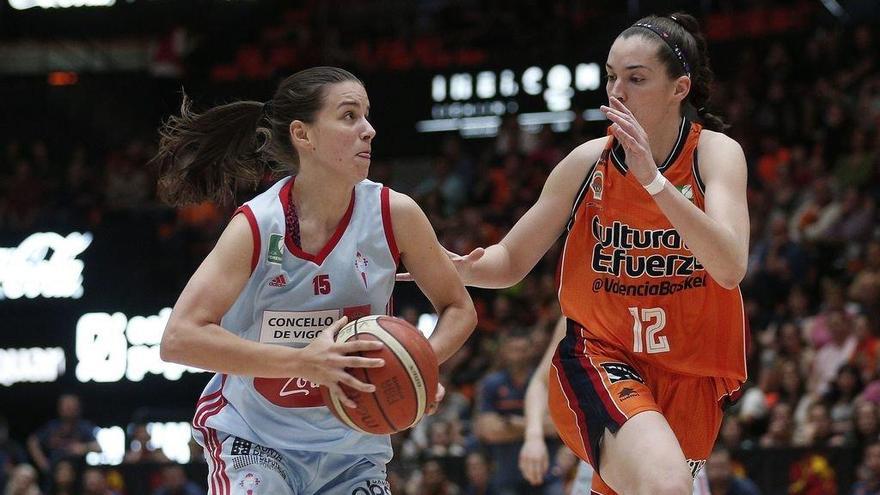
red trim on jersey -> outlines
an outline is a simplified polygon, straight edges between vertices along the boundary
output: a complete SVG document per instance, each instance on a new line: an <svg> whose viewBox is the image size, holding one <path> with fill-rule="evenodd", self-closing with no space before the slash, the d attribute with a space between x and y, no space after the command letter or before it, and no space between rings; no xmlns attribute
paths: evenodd
<svg viewBox="0 0 880 495"><path fill-rule="evenodd" d="M395 263L399 263L400 255L393 232L392 220L390 211L389 188L387 187L383 187L380 194L381 204L381 208L384 230L388 245Z"/></svg>
<svg viewBox="0 0 880 495"><path fill-rule="evenodd" d="M251 208L247 205L242 205L233 212L233 217L240 213L244 214L250 226L253 240L253 250L251 262L251 274L255 269L259 259L261 246L259 228L254 214Z"/></svg>
<svg viewBox="0 0 880 495"><path fill-rule="evenodd" d="M298 246L293 243L288 232L285 232L285 244L291 254L299 258L321 265L325 259L333 250L347 228L352 216L355 203L355 189L353 189L351 195L350 203L346 212L340 221L335 232L323 247L318 254L307 253ZM289 213L290 205L290 195L296 177L292 177L281 189L279 193L279 197L286 218Z"/></svg>

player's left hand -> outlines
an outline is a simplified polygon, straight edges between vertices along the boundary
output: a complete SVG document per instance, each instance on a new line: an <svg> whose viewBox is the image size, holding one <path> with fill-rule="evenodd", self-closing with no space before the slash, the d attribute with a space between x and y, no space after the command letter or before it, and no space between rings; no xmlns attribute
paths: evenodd
<svg viewBox="0 0 880 495"><path fill-rule="evenodd" d="M436 412L439 407L440 402L442 401L446 394L445 388L442 384L438 383L438 388L433 402L429 403L426 409L426 414L432 415Z"/></svg>
<svg viewBox="0 0 880 495"><path fill-rule="evenodd" d="M658 171L650 147L647 134L629 109L617 98L609 96L610 107L604 105L599 108L612 123L611 132L624 149L627 168L640 184L645 185L650 184Z"/></svg>

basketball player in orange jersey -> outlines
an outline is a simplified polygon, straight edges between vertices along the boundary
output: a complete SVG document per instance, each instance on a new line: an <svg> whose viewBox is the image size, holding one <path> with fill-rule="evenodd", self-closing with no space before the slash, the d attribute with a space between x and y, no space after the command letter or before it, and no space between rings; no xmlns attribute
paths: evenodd
<svg viewBox="0 0 880 495"><path fill-rule="evenodd" d="M545 425L548 411L548 379L552 361L559 343L566 335L567 325L566 318L562 316L554 327L553 333L541 361L530 378L525 397L525 439L519 455L519 467L525 479L534 485L541 485L550 466L549 455L545 439L546 431ZM578 465L575 477L569 489L571 494L581 494L588 493L594 473L593 466L582 460ZM691 495L711 495L705 468L696 473Z"/></svg>
<svg viewBox="0 0 880 495"><path fill-rule="evenodd" d="M425 215L413 200L367 179L375 130L369 122L370 102L362 82L344 69L319 67L300 71L284 80L269 102L239 101L194 113L185 99L181 117L174 117L163 127L159 153L160 191L171 204L230 197L238 180L263 178L270 162L289 174L239 208L215 246L187 284L174 307L161 342L161 359L216 371L199 399L193 424L195 437L206 449L211 494L389 494L384 467L392 455L390 436L365 434L346 427L324 405L318 385L327 385L347 407L357 407L340 389L342 383L360 392L373 393L375 386L355 378L346 369L383 367L383 360L359 356L359 352L382 347L374 341L334 342L334 332L349 320L371 314L389 314L397 264L403 260L440 316L430 341L440 363L450 357L468 337L476 323L475 309L450 260L445 256Z"/></svg>
<svg viewBox="0 0 880 495"><path fill-rule="evenodd" d="M621 32L612 45L606 62L608 105L601 108L611 123L607 137L592 140L576 148L552 171L536 204L522 217L500 243L454 259L466 286L509 287L522 279L563 232L567 232L561 265L559 298L568 329L554 356L549 379L549 401L554 424L567 445L596 469L591 490L598 494L689 494L693 477L710 453L722 420L722 404L746 379L745 352L747 337L739 284L746 270L749 227L746 200L746 163L740 145L720 132L722 122L705 111L712 79L705 42L694 18L683 13L666 17L648 16Z"/></svg>

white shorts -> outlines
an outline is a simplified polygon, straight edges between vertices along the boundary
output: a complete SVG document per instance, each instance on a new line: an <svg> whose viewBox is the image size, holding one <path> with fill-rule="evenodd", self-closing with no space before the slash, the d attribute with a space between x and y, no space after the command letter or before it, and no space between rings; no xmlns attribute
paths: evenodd
<svg viewBox="0 0 880 495"><path fill-rule="evenodd" d="M210 428L208 434L213 438L205 452L208 463L208 495L276 495L390 495L390 489L386 477L386 469L383 461L358 455L333 454L303 451L278 451Z"/></svg>

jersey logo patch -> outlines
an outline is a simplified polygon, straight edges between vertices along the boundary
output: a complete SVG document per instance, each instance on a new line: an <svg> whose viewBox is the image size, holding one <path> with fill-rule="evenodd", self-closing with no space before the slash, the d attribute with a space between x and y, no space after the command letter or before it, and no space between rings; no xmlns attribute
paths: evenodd
<svg viewBox="0 0 880 495"><path fill-rule="evenodd" d="M676 186L676 187L686 199L693 203L694 201L693 187L689 183L681 186Z"/></svg>
<svg viewBox="0 0 880 495"><path fill-rule="evenodd" d="M267 255L267 261L270 263L281 264L283 260L283 235L274 233L269 236Z"/></svg>
<svg viewBox="0 0 880 495"><path fill-rule="evenodd" d="M593 198L596 200L601 200L602 198L604 183L604 176L601 170L597 170L594 174L590 186L590 188L593 194Z"/></svg>
<svg viewBox="0 0 880 495"><path fill-rule="evenodd" d="M284 287L287 285L287 281L285 276L283 275L285 274L280 274L271 280L268 284L269 286L274 287Z"/></svg>
<svg viewBox="0 0 880 495"><path fill-rule="evenodd" d="M622 363L599 363L604 368L609 380L613 384L619 382L619 381L630 380L636 381L640 383L644 383L643 379L639 375L634 368L629 365Z"/></svg>

